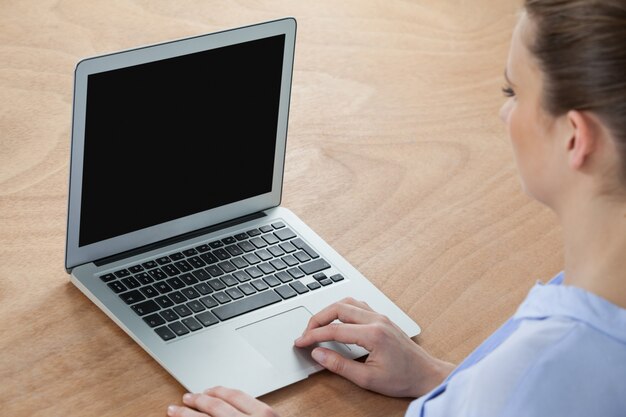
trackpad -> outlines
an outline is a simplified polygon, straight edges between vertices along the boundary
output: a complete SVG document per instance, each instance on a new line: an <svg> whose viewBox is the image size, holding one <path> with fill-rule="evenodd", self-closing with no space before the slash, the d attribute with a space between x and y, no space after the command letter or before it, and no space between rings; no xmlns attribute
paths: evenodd
<svg viewBox="0 0 626 417"><path fill-rule="evenodd" d="M277 368L289 372L306 370L318 364L310 356L311 350L318 345L334 350L345 356L349 356L350 349L345 344L334 342L324 342L305 349L295 347L293 343L295 339L299 337L305 329L312 314L305 307L299 307L294 309L245 326L237 329L238 334L242 336L260 353Z"/></svg>

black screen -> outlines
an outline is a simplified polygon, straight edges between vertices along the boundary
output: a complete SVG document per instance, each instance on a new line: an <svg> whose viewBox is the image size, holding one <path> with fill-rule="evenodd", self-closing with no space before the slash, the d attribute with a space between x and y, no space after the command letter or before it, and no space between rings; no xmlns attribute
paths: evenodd
<svg viewBox="0 0 626 417"><path fill-rule="evenodd" d="M87 93L84 156L79 243L82 246L271 191L275 151L285 35L267 38L120 69L89 75Z"/></svg>

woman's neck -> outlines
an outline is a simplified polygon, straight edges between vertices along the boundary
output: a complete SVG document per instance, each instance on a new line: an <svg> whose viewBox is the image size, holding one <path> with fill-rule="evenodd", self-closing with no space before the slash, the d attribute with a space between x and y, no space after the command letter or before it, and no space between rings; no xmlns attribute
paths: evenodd
<svg viewBox="0 0 626 417"><path fill-rule="evenodd" d="M564 284L579 287L598 295L621 307L626 309L626 202L599 198L595 198L571 204L559 214L563 225L564 241L565 271Z"/></svg>

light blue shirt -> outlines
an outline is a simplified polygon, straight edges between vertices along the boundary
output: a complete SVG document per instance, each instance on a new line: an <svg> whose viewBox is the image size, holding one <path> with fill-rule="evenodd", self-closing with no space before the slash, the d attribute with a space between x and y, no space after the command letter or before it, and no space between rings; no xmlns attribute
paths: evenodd
<svg viewBox="0 0 626 417"><path fill-rule="evenodd" d="M626 310L578 287L562 285L563 275L562 271L547 284L537 283L512 317L473 352L434 390L413 401L404 417L580 417L626 417Z"/></svg>

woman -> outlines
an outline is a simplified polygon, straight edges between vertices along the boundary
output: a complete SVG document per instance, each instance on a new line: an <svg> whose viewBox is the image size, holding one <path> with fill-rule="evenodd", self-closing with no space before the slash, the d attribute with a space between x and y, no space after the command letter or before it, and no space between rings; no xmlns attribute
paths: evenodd
<svg viewBox="0 0 626 417"><path fill-rule="evenodd" d="M507 126L523 188L531 196L554 210L564 227L565 269L546 285L537 284L513 316L457 367L430 356L384 317L362 302L348 299L332 305L313 316L302 337L294 342L298 348L328 340L360 344L370 352L365 363L349 360L321 347L311 353L321 365L365 388L391 396L415 397L405 416L626 416L626 0L527 0L513 34L505 75L507 85L503 90L508 99L500 113ZM168 407L169 416L276 416L268 406L242 392L219 387L202 394L185 394L183 407Z"/></svg>

